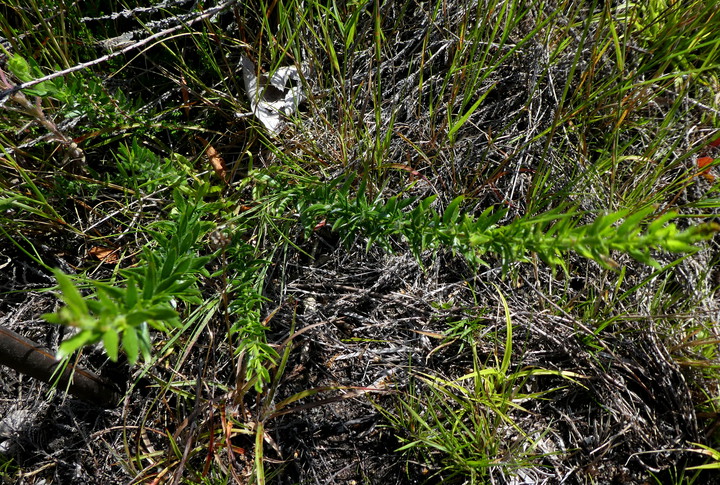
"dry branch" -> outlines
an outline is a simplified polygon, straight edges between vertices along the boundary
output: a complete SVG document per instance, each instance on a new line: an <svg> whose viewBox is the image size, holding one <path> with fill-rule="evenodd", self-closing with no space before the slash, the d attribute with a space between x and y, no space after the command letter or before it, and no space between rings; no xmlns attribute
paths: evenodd
<svg viewBox="0 0 720 485"><path fill-rule="evenodd" d="M0 325L0 365L5 365L25 374L45 382L52 382L56 377L56 373L63 363L55 358L51 351L43 348L38 344ZM68 365L62 372L57 382L60 388L67 388L69 393L79 398L107 408L116 406L122 397L111 385L95 374L85 369Z"/></svg>

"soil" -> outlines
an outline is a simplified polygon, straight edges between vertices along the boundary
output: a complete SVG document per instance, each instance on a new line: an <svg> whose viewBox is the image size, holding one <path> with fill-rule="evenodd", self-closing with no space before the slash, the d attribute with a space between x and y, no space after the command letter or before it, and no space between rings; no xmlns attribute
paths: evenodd
<svg viewBox="0 0 720 485"><path fill-rule="evenodd" d="M650 471L661 477L693 457L677 449L701 439L686 373L672 360L656 335L650 318L615 322L617 338L591 341L592 331L560 310L544 295L553 275L545 274L530 282L522 271L515 281L491 270L473 276L474 291L467 285L471 274L460 259L447 254L426 260L423 266L409 256L393 256L376 249L366 254L359 243L355 248L329 247L324 264L303 264L299 252L285 258L283 286L268 286L267 297L281 304L270 321L270 342L283 343L293 321L296 329L311 328L294 339L287 368L281 379L273 405L303 389L332 388L278 409L266 423L267 470L274 483L439 483L440 455L429 452L424 457L400 454L396 450L415 435L390 426L393 412L400 416L401 400L422 396L428 389L417 376L425 374L457 378L473 370L472 358L461 342L438 338L451 322L469 318L478 320L479 361L492 363L502 351L493 335L505 333L505 320L493 283L508 297L514 327L512 368L537 368L573 372L576 380L546 375L527 379L517 391L548 393L541 399L529 401L526 409L509 412L518 428L498 426L509 444L518 439L520 432L537 437L536 453L546 456L518 470L491 470L490 475L498 483L644 483ZM120 407L107 410L57 393L47 398L48 386L2 367L2 447L24 472L15 483L130 483L133 477L122 460L126 450L169 454L164 432L175 435L180 449L205 429L221 425L220 414L256 416L267 403L247 401L240 407L207 385L194 409L183 409L182 403L154 403L162 395L152 383L154 377L167 378L170 370L160 365L130 391ZM52 347L61 332L39 318L56 304L54 295L32 287L48 283L38 276L38 283L6 278L1 282L4 295L0 323ZM231 384L234 376L220 355L227 350L203 333L187 360L204 363L189 367L206 381ZM139 372L107 361L98 350L89 349L82 364L126 387ZM238 477L248 478L252 465L252 438L235 436L232 464ZM564 289L580 301L587 287L577 284ZM442 309L428 302L448 301ZM145 421L145 431L135 428ZM158 412L168 406L170 414Z"/></svg>

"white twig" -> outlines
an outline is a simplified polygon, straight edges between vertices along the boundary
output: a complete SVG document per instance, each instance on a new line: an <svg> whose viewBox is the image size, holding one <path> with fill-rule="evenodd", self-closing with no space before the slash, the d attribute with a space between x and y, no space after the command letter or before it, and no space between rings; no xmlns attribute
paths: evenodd
<svg viewBox="0 0 720 485"><path fill-rule="evenodd" d="M222 11L238 0L229 0L217 6L207 10L193 19L170 28L153 34L148 37L121 49L93 60L78 64L67 69L55 72L43 77L22 83L4 91L0 92L0 103L9 96L23 89L29 88L45 81L51 80L68 74L82 70L107 61L112 58L148 44L154 40L172 33L198 21L212 16Z"/></svg>

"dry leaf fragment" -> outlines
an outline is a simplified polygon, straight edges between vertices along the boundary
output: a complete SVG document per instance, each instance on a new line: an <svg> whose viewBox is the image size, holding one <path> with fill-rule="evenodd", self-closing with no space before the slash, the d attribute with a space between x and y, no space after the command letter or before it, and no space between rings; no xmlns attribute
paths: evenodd
<svg viewBox="0 0 720 485"><path fill-rule="evenodd" d="M720 147L720 136L717 136L717 132L716 135L717 137L712 141L709 144L710 147L714 147L715 148Z"/></svg>
<svg viewBox="0 0 720 485"><path fill-rule="evenodd" d="M221 157L219 152L206 140L199 136L197 137L203 144L205 149L205 153L211 166L215 172L218 177L227 183L227 174L225 160Z"/></svg>
<svg viewBox="0 0 720 485"><path fill-rule="evenodd" d="M697 159L697 167L702 171L697 174L703 177L711 183L715 181L715 177L710 172L710 165L714 162L714 158L708 156L704 156Z"/></svg>
<svg viewBox="0 0 720 485"><path fill-rule="evenodd" d="M88 253L92 256L96 258L105 264L116 264L119 260L118 253L118 249L107 248L107 247L96 246L89 249Z"/></svg>

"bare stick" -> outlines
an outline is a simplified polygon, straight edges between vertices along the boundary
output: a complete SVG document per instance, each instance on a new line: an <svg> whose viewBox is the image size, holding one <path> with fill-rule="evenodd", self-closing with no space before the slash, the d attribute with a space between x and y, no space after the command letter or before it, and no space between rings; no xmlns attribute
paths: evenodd
<svg viewBox="0 0 720 485"><path fill-rule="evenodd" d="M0 325L0 365L5 365L25 374L48 383L54 379L57 370L62 365L62 361L57 360L49 350L43 348L38 344ZM58 387L68 387L68 392L79 398L107 408L117 406L122 396L108 383L95 374L85 369L68 365L63 371L58 380Z"/></svg>

